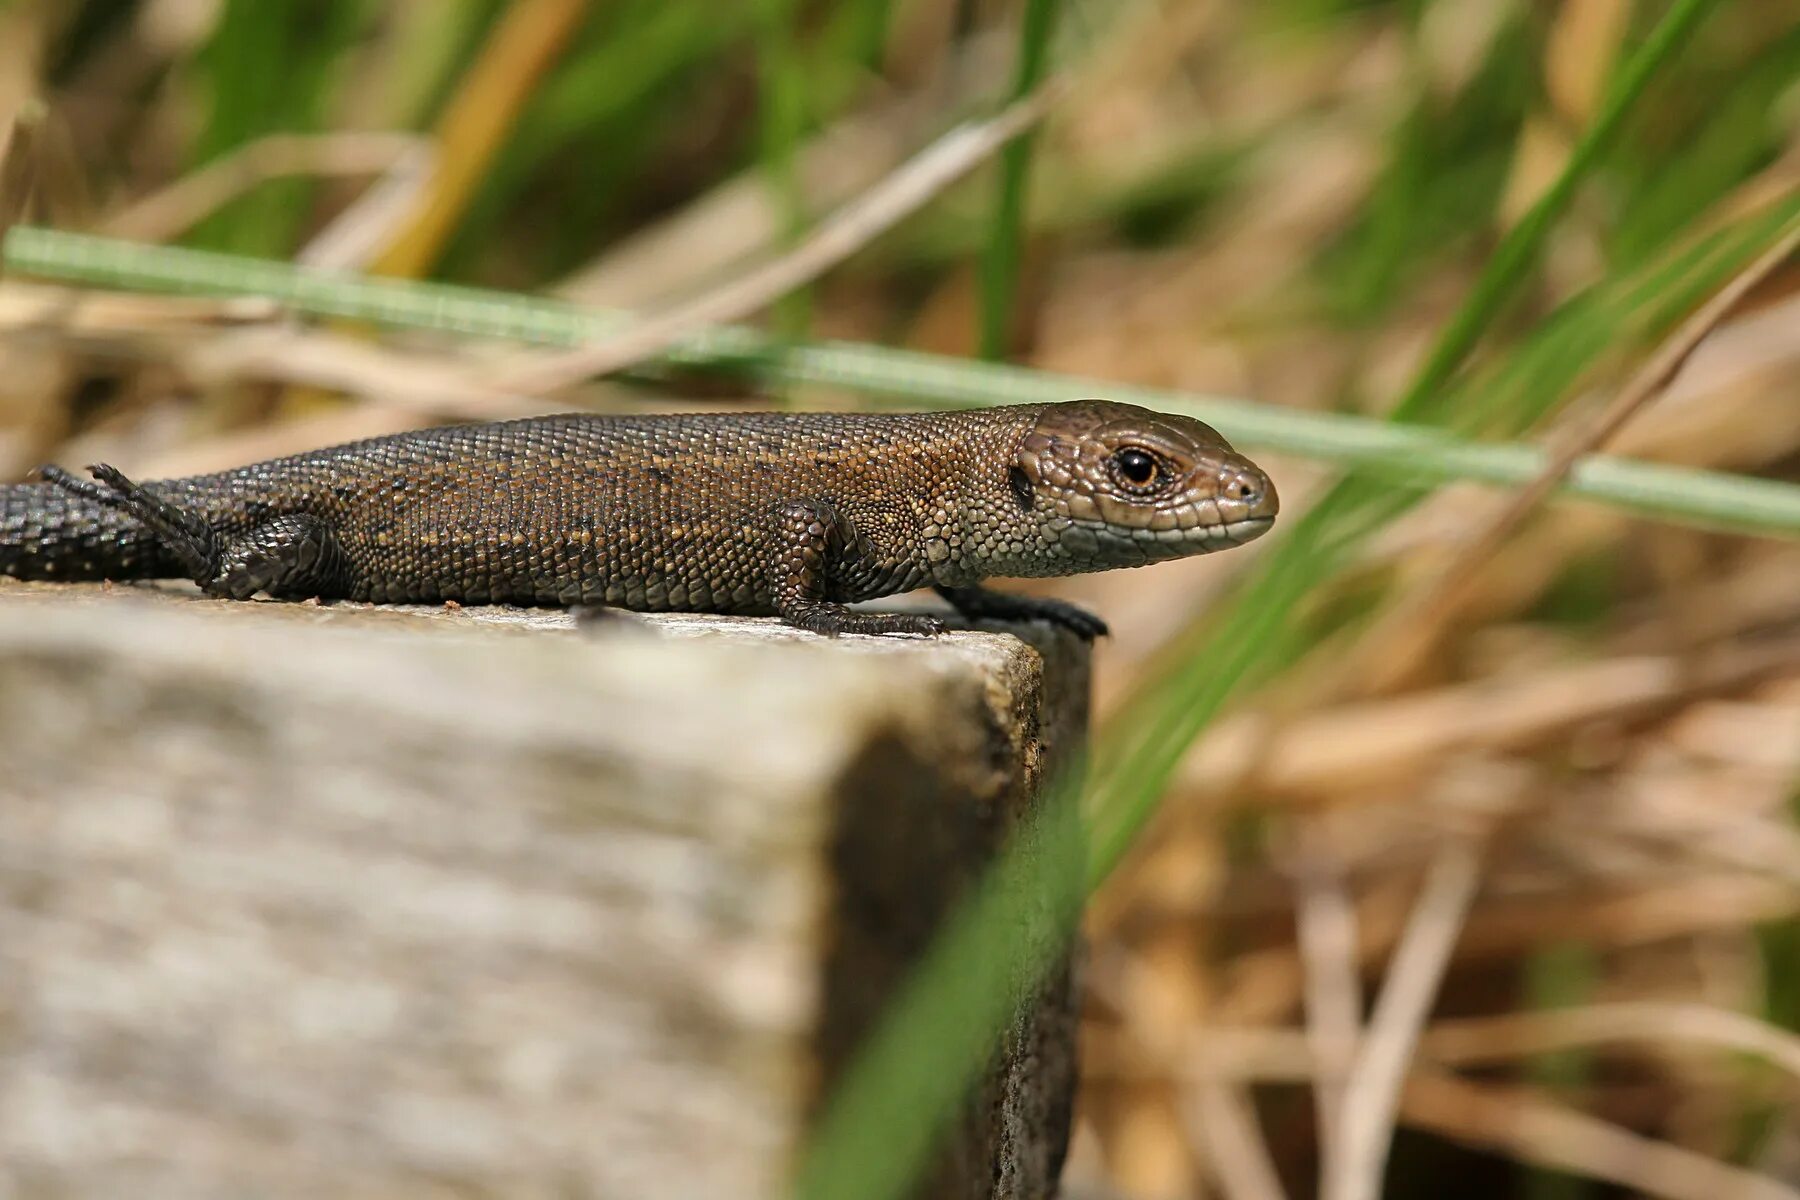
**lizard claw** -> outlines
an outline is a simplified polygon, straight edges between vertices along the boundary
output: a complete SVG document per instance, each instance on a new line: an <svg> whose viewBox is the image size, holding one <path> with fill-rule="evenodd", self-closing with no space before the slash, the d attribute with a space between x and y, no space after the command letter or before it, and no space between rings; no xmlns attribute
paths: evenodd
<svg viewBox="0 0 1800 1200"><path fill-rule="evenodd" d="M121 499L116 486L106 486L112 482L107 479L106 484L82 479L55 465L43 465L37 472L39 477L62 490L90 501L112 507L120 507ZM90 471L99 479L99 467L90 467Z"/></svg>

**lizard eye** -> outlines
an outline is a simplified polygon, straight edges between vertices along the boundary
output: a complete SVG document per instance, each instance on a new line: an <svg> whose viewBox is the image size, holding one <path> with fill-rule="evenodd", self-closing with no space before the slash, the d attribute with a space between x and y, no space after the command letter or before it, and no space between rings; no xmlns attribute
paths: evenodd
<svg viewBox="0 0 1800 1200"><path fill-rule="evenodd" d="M1145 489L1157 482L1162 473L1162 466L1156 458L1145 450L1135 447L1126 447L1114 453L1110 461L1114 473L1118 480L1129 488L1135 490Z"/></svg>

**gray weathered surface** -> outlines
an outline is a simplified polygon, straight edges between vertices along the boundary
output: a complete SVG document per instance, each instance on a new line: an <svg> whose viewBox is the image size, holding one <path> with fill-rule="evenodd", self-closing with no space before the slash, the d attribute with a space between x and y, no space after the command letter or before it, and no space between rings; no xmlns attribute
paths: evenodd
<svg viewBox="0 0 1800 1200"><path fill-rule="evenodd" d="M774 1196L827 1080L931 930L1033 796L1042 770L1078 739L1085 719L1086 652L1065 636L1038 633L1043 653L1003 633L823 642L765 622L691 617L624 620L584 637L560 613L235 604L138 589L43 588L0 581L0 1193L33 1196ZM1071 1079L1072 1016L1061 984L1021 1025L933 1195L1046 1195L1061 1151Z"/></svg>

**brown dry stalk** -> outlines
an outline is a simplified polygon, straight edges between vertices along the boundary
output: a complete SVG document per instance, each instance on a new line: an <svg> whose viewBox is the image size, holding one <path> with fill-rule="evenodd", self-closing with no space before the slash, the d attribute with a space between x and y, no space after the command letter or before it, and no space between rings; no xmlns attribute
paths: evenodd
<svg viewBox="0 0 1800 1200"><path fill-rule="evenodd" d="M44 117L41 106L31 105L8 121L4 137L0 137L0 243L11 226L23 218L34 194L37 174L38 136Z"/></svg>
<svg viewBox="0 0 1800 1200"><path fill-rule="evenodd" d="M1715 1200L1722 1195L1791 1200L1798 1194L1762 1176L1580 1113L1525 1089L1475 1084L1430 1065L1414 1064L1399 1095L1398 1116L1402 1123L1537 1165L1564 1170L1674 1200ZM1474 1064L1637 1037L1658 1045L1672 1039L1758 1055L1792 1070L1800 1038L1742 1015L1688 1004L1627 1003L1443 1023L1428 1028L1420 1040L1421 1054L1438 1063L1452 1058ZM1213 1029L1195 1039L1181 1082L1196 1093L1206 1080L1236 1096L1255 1083L1299 1083L1311 1079L1316 1065L1303 1033L1289 1029ZM1114 1061L1116 1076L1166 1075L1170 1057L1163 1055Z"/></svg>
<svg viewBox="0 0 1800 1200"><path fill-rule="evenodd" d="M1613 1124L1557 1104L1522 1089L1476 1085L1442 1072L1422 1070L1412 1073L1401 1097L1401 1112L1406 1122L1460 1142L1486 1147L1527 1162L1606 1181L1665 1200L1796 1200L1800 1193L1766 1177L1670 1144L1646 1138Z"/></svg>
<svg viewBox="0 0 1800 1200"><path fill-rule="evenodd" d="M1490 1016L1444 1020L1428 1026L1419 1037L1419 1057L1444 1067L1483 1066L1558 1052L1610 1046L1637 1047L1636 1054L1665 1056L1678 1046L1699 1047L1758 1058L1800 1081L1800 1036L1748 1014L1696 1003L1671 1001L1625 1001ZM1321 1063L1307 1033L1289 1028L1212 1026L1190 1039L1187 1061L1197 1065L1182 1076L1189 1082L1205 1076L1233 1084L1292 1083L1316 1078ZM1132 1078L1147 1073L1166 1074L1172 1055L1165 1051L1134 1057L1125 1043L1117 1043L1117 1074Z"/></svg>
<svg viewBox="0 0 1800 1200"><path fill-rule="evenodd" d="M766 172L754 167L741 171L668 214L630 232L579 267L551 290L568 301L617 308L649 307L660 299L694 292L775 245L786 247L788 230L773 201ZM967 112L989 94L1011 60L1014 40L998 26L950 46L939 57L917 64L923 73L905 90L871 97L869 105L852 110L819 131L796 149L795 168L811 211L830 212L875 184L903 163L914 145L941 125L945 112Z"/></svg>
<svg viewBox="0 0 1800 1200"><path fill-rule="evenodd" d="M1706 1045L1762 1058L1800 1080L1800 1036L1746 1014L1695 1004L1660 1002L1623 1002L1441 1022L1427 1031L1422 1046L1429 1058L1447 1065L1479 1064L1611 1043L1642 1041L1661 1051L1672 1041Z"/></svg>
<svg viewBox="0 0 1800 1200"><path fill-rule="evenodd" d="M1336 1151L1323 1167L1321 1194L1325 1200L1378 1200L1402 1087L1417 1043L1479 885L1483 845L1479 839L1448 839L1430 868L1375 1005L1369 1027L1344 1090Z"/></svg>
<svg viewBox="0 0 1800 1200"><path fill-rule="evenodd" d="M1284 1192L1253 1109L1244 1091L1218 1078L1202 1078L1185 1089L1183 1115L1193 1141L1206 1149L1209 1165L1228 1200L1283 1200Z"/></svg>
<svg viewBox="0 0 1800 1200"><path fill-rule="evenodd" d="M503 144L525 104L591 10L587 0L518 0L508 6L439 122L436 138L441 161L430 185L416 207L405 231L375 262L376 273L413 278L424 273L436 259L492 159Z"/></svg>
<svg viewBox="0 0 1800 1200"><path fill-rule="evenodd" d="M414 410L438 418L497 420L541 414L542 407L534 398L491 391L473 378L477 371L466 357L398 350L347 335L304 329L274 327L232 331L173 350L188 369L203 376L264 379L360 395L379 404Z"/></svg>
<svg viewBox="0 0 1800 1200"><path fill-rule="evenodd" d="M272 179L298 175L331 177L378 176L396 172L418 177L429 160L429 144L413 134L352 132L314 135L274 134L249 142L126 207L101 224L101 234L156 243L174 238L242 194ZM302 258L313 266L346 266L355 264L325 263Z"/></svg>
<svg viewBox="0 0 1800 1200"><path fill-rule="evenodd" d="M1428 769L1448 754L1476 749L1517 750L1565 736L1570 729L1598 719L1633 720L1709 695L1733 692L1800 669L1800 637L1729 642L1685 655L1634 655L1544 670L1523 677L1471 682L1381 701L1358 701L1295 718L1272 734L1254 717L1226 723L1202 740L1181 767L1182 787L1191 794L1222 799L1237 795L1326 796L1391 784ZM1217 780L1242 780L1255 761L1254 785L1221 789Z"/></svg>
<svg viewBox="0 0 1800 1200"><path fill-rule="evenodd" d="M282 308L266 299L247 297L218 301L72 290L9 282L0 288L0 334L32 327L54 328L65 335L100 344L108 354L129 358L173 359L185 372L209 379L253 379L347 393L384 406L403 407L438 420L496 420L542 414L537 398L495 391L478 383L472 359L460 353L404 350L332 330L274 323Z"/></svg>
<svg viewBox="0 0 1800 1200"><path fill-rule="evenodd" d="M1767 1178L1577 1112L1526 1090L1474 1084L1439 1070L1415 1065L1399 1097L1399 1117L1404 1123L1460 1141L1504 1152L1522 1161L1577 1173L1676 1200L1710 1200L1718 1194L1790 1200L1798 1194ZM1742 1014L1693 1004L1631 1002L1438 1023L1425 1031L1419 1041L1421 1055L1439 1063L1485 1063L1622 1041L1640 1041L1662 1051L1671 1040L1755 1055L1800 1078L1800 1037ZM1197 1040L1189 1061L1200 1065L1183 1080L1198 1096L1205 1081L1233 1096L1255 1082L1301 1082L1313 1077L1318 1066L1304 1034L1288 1029L1213 1029ZM1167 1070L1166 1056L1131 1065L1158 1072Z"/></svg>
<svg viewBox="0 0 1800 1200"><path fill-rule="evenodd" d="M426 139L414 139L414 145L400 154L359 197L303 246L295 258L297 264L315 269L334 271L363 270L376 258L384 246L390 245L408 220L437 170L437 151L435 145Z"/></svg>
<svg viewBox="0 0 1800 1200"><path fill-rule="evenodd" d="M1295 869L1298 943L1305 971L1304 998L1307 1040L1317 1063L1313 1086L1318 1124L1321 1168L1338 1154L1345 1091L1356 1055L1363 1001L1357 959L1357 926L1354 902L1349 894L1338 862L1332 857L1319 828L1310 825L1301 832L1302 843Z"/></svg>
<svg viewBox="0 0 1800 1200"><path fill-rule="evenodd" d="M863 248L1043 118L1064 89L1054 81L988 119L958 126L821 223L793 249L693 299L641 320L619 333L588 345L552 355L533 355L495 373L491 381L498 390L543 393L632 366L654 356L702 327L741 320L767 307Z"/></svg>
<svg viewBox="0 0 1800 1200"><path fill-rule="evenodd" d="M1603 893L1596 897L1557 895L1492 903L1473 916L1458 948L1459 962L1477 963L1511 959L1541 944L1545 929L1555 929L1562 939L1594 943L1600 949L1622 949L1722 930L1738 931L1755 922L1791 918L1800 908L1800 895L1790 881L1748 876L1737 870L1674 882ZM1264 1024L1287 1019L1298 1008L1304 988L1304 967L1295 948L1280 946L1241 954L1225 970L1226 985L1215 1007L1235 1024ZM1398 940L1400 921L1365 901L1359 908L1359 964L1365 968L1377 962Z"/></svg>
<svg viewBox="0 0 1800 1200"><path fill-rule="evenodd" d="M1454 558L1421 587L1393 607L1364 638L1340 678L1355 682L1354 691L1364 695L1394 690L1412 675L1437 645L1480 572L1526 517L1555 489L1581 456L1598 451L1631 419L1665 390L1701 343L1755 287L1782 265L1800 244L1800 225L1795 226L1696 311L1592 421L1560 428L1549 437L1549 460L1536 478L1510 498L1464 540Z"/></svg>

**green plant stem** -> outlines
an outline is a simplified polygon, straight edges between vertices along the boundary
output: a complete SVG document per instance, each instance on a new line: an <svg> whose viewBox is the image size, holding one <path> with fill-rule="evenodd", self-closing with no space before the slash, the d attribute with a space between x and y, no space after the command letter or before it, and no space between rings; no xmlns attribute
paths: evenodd
<svg viewBox="0 0 1800 1200"><path fill-rule="evenodd" d="M805 120L806 90L804 61L799 49L798 6L794 0L756 0L759 77L759 149L763 171L776 197L783 224L782 239L789 244L798 238L807 224L805 198L798 167L799 144ZM775 307L776 327L787 338L803 337L809 320L809 290L801 289L782 298Z"/></svg>
<svg viewBox="0 0 1800 1200"><path fill-rule="evenodd" d="M983 359L1000 360L1007 354L1024 240L1025 206L1036 133L1030 132L1012 141L1001 153L999 190L982 269L982 318L980 350ZM1022 18L1011 98L1015 102L1034 92L1046 73L1058 0L1027 0Z"/></svg>
<svg viewBox="0 0 1800 1200"><path fill-rule="evenodd" d="M848 57L864 70L879 72L892 20L893 0L851 0L850 6L843 16Z"/></svg>
<svg viewBox="0 0 1800 1200"><path fill-rule="evenodd" d="M825 342L780 345L749 329L722 326L696 335L673 348L664 361L679 368L732 372L777 385L814 385L936 405L1039 403L1095 394L1195 416L1247 447L1332 462L1421 488L1456 479L1508 486L1529 482L1547 461L1542 451L1528 444L1471 442L1430 427L1390 423L1350 415L1282 409L1232 398L1121 385L1113 382L853 343ZM509 293L309 271L282 263L18 226L5 239L3 265L12 272L112 288L207 296L264 295L300 313L400 327L561 346L594 339L630 324L632 316ZM1562 494L1685 525L1745 532L1791 534L1800 530L1800 485L1598 455L1583 459L1562 489Z"/></svg>

